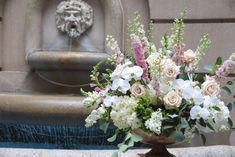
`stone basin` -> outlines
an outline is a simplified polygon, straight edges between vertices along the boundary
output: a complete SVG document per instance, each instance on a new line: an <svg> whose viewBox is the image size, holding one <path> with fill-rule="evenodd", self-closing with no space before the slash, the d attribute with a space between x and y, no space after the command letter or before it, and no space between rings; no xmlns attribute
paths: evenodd
<svg viewBox="0 0 235 157"><path fill-rule="evenodd" d="M31 68L31 69L40 70L90 70L95 65L99 62L105 60L109 55L105 53L93 52L81 52L61 51L35 51L33 52L28 54L26 58L27 61Z"/></svg>
<svg viewBox="0 0 235 157"><path fill-rule="evenodd" d="M65 95L54 95L32 94L26 94L20 93L22 94L10 93L0 93L0 117L1 121L20 124L19 123L54 124L67 124L65 125L74 124L79 124L84 125L84 121L85 117L89 114L90 110L83 106L81 102L82 102L83 97L79 96Z"/></svg>

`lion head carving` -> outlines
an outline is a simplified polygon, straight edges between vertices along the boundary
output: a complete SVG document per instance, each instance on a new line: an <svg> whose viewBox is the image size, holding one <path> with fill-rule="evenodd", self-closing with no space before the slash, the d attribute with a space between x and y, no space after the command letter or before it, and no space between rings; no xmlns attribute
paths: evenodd
<svg viewBox="0 0 235 157"><path fill-rule="evenodd" d="M68 0L66 1L62 1L58 6L56 12L56 23L57 29L61 31L62 32L67 33L69 37L74 38L79 38L81 35L83 33L93 25L93 10L91 6L85 2L81 0Z"/></svg>

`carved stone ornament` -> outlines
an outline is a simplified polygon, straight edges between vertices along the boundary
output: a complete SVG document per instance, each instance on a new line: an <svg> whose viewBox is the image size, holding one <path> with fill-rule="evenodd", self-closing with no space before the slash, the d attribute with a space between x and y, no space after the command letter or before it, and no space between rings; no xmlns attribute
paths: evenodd
<svg viewBox="0 0 235 157"><path fill-rule="evenodd" d="M56 25L58 29L59 30L68 34L69 37L74 38L79 38L81 35L83 33L90 28L93 24L93 10L91 6L85 2L81 0L68 0L66 1L62 1L58 6L56 12Z"/></svg>

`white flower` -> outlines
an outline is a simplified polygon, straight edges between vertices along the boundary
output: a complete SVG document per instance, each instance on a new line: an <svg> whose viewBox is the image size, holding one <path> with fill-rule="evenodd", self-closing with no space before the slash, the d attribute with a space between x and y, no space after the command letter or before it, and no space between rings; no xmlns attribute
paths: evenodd
<svg viewBox="0 0 235 157"><path fill-rule="evenodd" d="M161 54L156 52L151 54L150 54L146 60L149 65L152 66L159 66L161 62L160 55Z"/></svg>
<svg viewBox="0 0 235 157"><path fill-rule="evenodd" d="M120 103L120 98L117 96L106 96L103 101L105 107L110 107L112 105L119 105Z"/></svg>
<svg viewBox="0 0 235 157"><path fill-rule="evenodd" d="M158 111L154 112L151 114L151 118L146 121L145 124L146 128L149 129L149 130L154 132L159 135L161 134L161 130L162 122L163 118L162 113L159 109Z"/></svg>
<svg viewBox="0 0 235 157"><path fill-rule="evenodd" d="M94 92L88 92L88 96L84 99L83 98L82 104L86 106L87 107L98 107L98 106L101 102L100 94L98 92L92 91Z"/></svg>
<svg viewBox="0 0 235 157"><path fill-rule="evenodd" d="M111 79L112 80L113 80L117 79L121 77L121 73L123 72L124 68L125 68L132 64L128 59L127 61L126 59L125 64L118 64L112 74L110 75Z"/></svg>
<svg viewBox="0 0 235 157"><path fill-rule="evenodd" d="M180 93L176 91L171 91L166 95L165 95L163 99L165 104L166 109L172 109L176 108L180 106L182 101L182 97L178 94Z"/></svg>
<svg viewBox="0 0 235 157"><path fill-rule="evenodd" d="M190 111L190 115L191 119L194 119L192 120L197 119L204 118L202 119L207 120L209 118L210 114L210 112L205 108L203 108L199 106L196 106L192 107Z"/></svg>
<svg viewBox="0 0 235 157"><path fill-rule="evenodd" d="M195 61L196 57L196 53L194 52L190 49L186 51L185 51L183 55L183 61L187 63L191 63Z"/></svg>
<svg viewBox="0 0 235 157"><path fill-rule="evenodd" d="M229 58L229 60L235 61L235 53L233 53Z"/></svg>
<svg viewBox="0 0 235 157"><path fill-rule="evenodd" d="M85 120L86 124L85 125L86 127L90 127L96 123L97 121L97 120L101 119L103 115L106 111L106 109L102 106L100 107L96 110L93 110L90 114Z"/></svg>
<svg viewBox="0 0 235 157"><path fill-rule="evenodd" d="M166 84L167 83L160 82L159 86L160 86L159 90L160 88L160 93L164 95L165 94L167 93L172 89L170 85Z"/></svg>
<svg viewBox="0 0 235 157"><path fill-rule="evenodd" d="M183 88L182 94L183 98L189 102L189 103L193 103L197 105L199 105L203 103L204 101L204 97L201 92L201 89L197 86L195 87L190 86L186 87L184 90Z"/></svg>
<svg viewBox="0 0 235 157"><path fill-rule="evenodd" d="M134 95L136 97L140 97L146 94L145 87L139 83L135 83L131 86L130 90L132 95Z"/></svg>
<svg viewBox="0 0 235 157"><path fill-rule="evenodd" d="M177 79L176 79L173 81L172 88L176 90L182 91L187 88L192 86L193 83L189 80Z"/></svg>
<svg viewBox="0 0 235 157"><path fill-rule="evenodd" d="M210 96L215 96L219 95L221 90L220 89L220 85L214 80L206 80L202 85L202 91L203 95Z"/></svg>
<svg viewBox="0 0 235 157"><path fill-rule="evenodd" d="M164 78L168 79L172 80L170 79L175 79L176 77L180 72L180 67L175 64L175 62L174 62L170 59L163 59L161 63L163 67L163 74Z"/></svg>
<svg viewBox="0 0 235 157"><path fill-rule="evenodd" d="M137 116L134 110L137 104L137 101L131 97L125 96L124 97L120 97L121 99L121 101L119 105L112 106L112 110L110 114L110 116L115 126L117 126L119 129L132 128L132 129L137 128L140 126L140 121Z"/></svg>
<svg viewBox="0 0 235 157"><path fill-rule="evenodd" d="M126 92L130 89L130 85L128 81L120 78L121 79L116 79L113 81L111 89L114 90L118 90L124 94L126 94Z"/></svg>
<svg viewBox="0 0 235 157"><path fill-rule="evenodd" d="M143 69L139 66L135 66L131 67L127 67L123 70L121 74L122 78L124 78L126 80L130 81L131 79L140 80L142 75L143 75Z"/></svg>

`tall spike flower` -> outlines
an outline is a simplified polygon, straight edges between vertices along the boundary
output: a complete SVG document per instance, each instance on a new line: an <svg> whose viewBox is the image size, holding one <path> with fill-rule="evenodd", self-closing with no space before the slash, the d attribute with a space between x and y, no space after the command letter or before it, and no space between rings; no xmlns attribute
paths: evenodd
<svg viewBox="0 0 235 157"><path fill-rule="evenodd" d="M135 35L136 34L131 34L132 44L134 51L134 55L135 61L138 66L142 67L143 71L144 71L142 77L147 80L148 80L148 68L147 63L145 59L145 48L139 36Z"/></svg>

